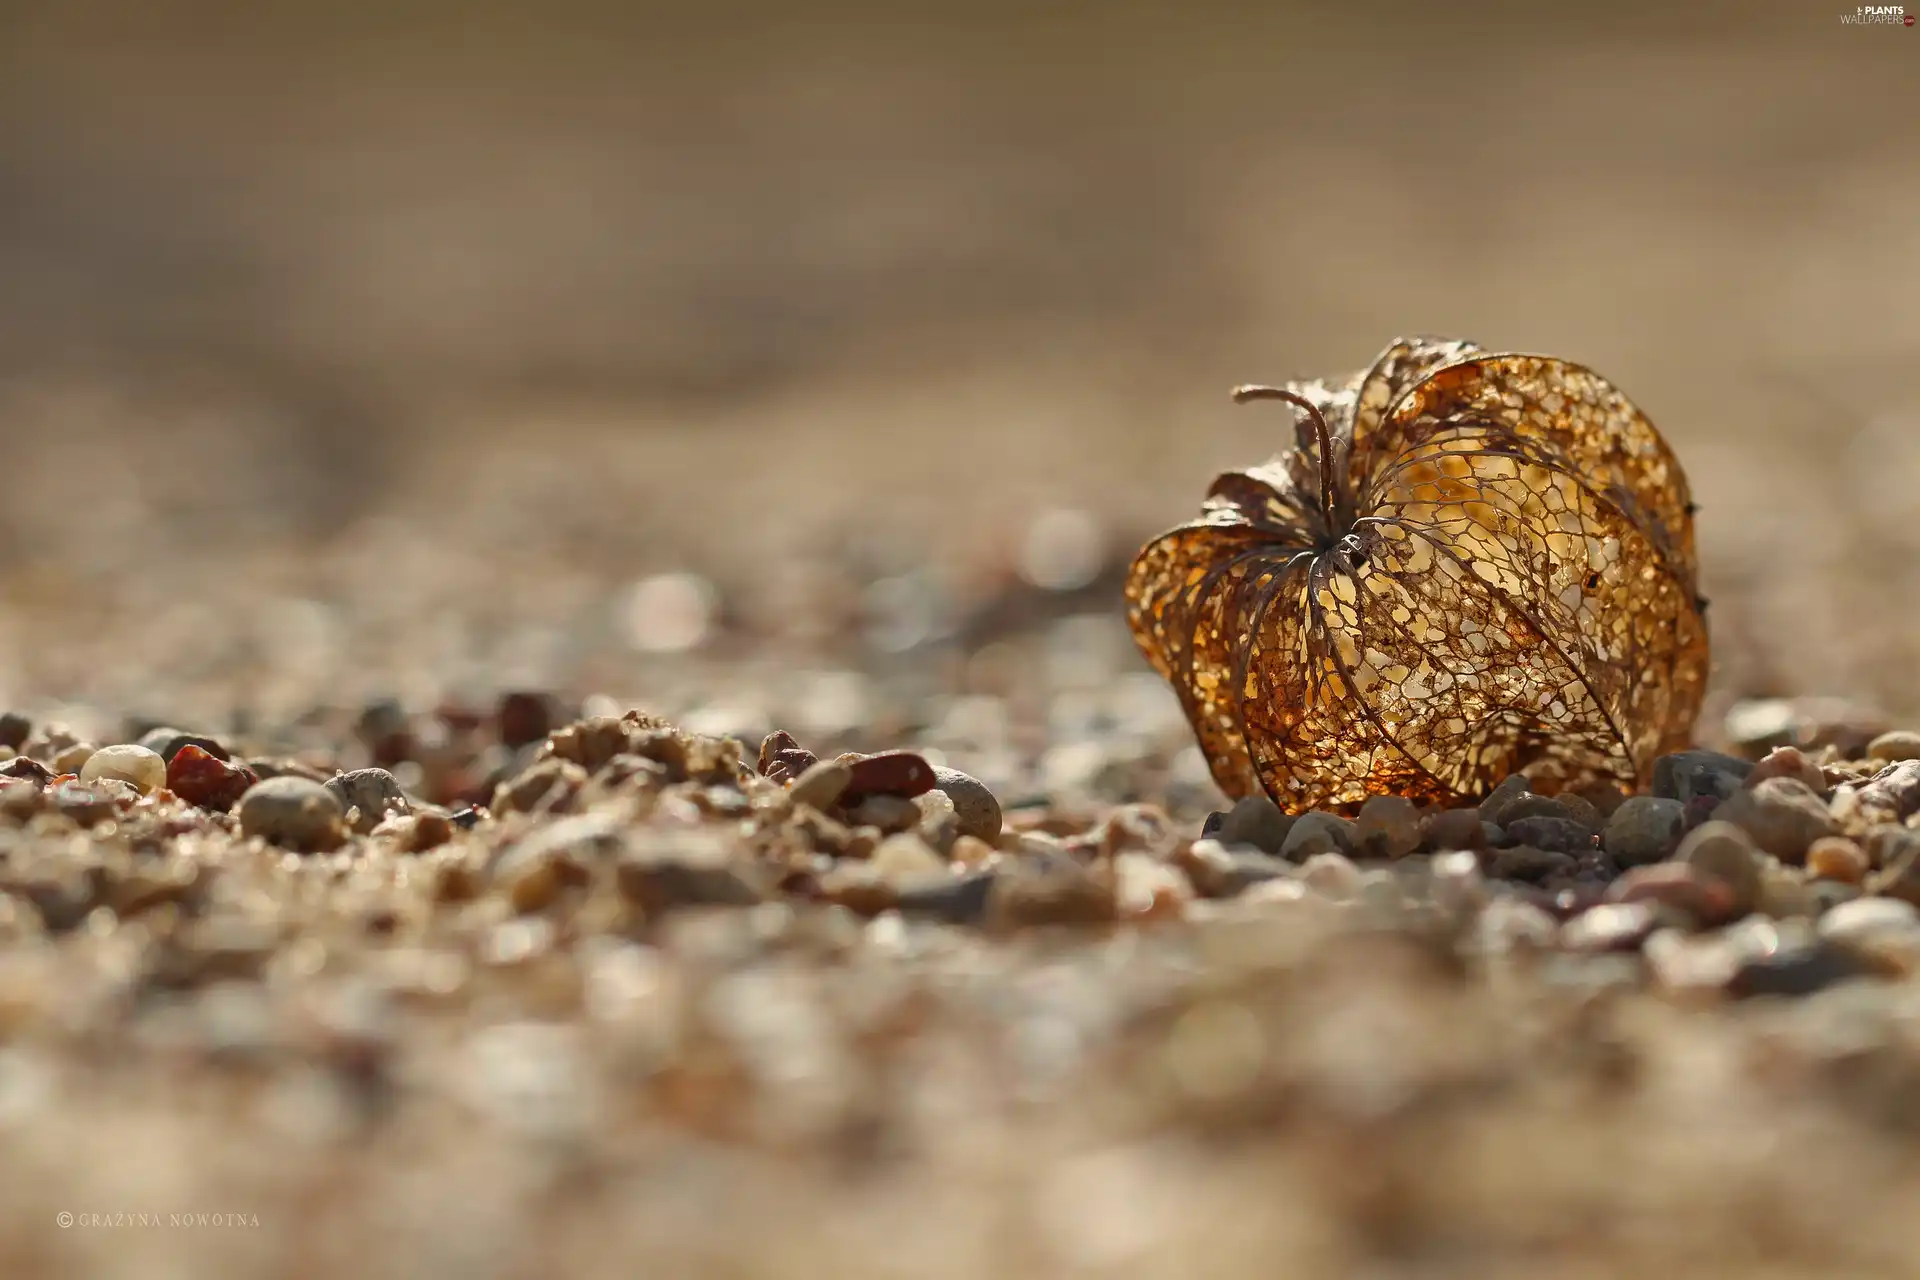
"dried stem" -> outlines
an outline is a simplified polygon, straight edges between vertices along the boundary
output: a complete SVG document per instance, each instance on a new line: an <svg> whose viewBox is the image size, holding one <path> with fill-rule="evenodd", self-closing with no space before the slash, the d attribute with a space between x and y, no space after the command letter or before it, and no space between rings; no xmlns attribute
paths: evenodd
<svg viewBox="0 0 1920 1280"><path fill-rule="evenodd" d="M1318 407L1304 396L1280 387L1252 384L1236 387L1231 395L1237 404L1257 400L1281 400L1306 411L1317 434L1319 449L1320 507L1329 538L1339 532L1335 498L1336 494L1332 437L1327 421Z"/></svg>

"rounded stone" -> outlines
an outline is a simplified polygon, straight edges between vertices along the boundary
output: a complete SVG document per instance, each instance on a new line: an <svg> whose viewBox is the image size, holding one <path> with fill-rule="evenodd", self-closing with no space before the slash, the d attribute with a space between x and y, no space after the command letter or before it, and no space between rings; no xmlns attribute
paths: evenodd
<svg viewBox="0 0 1920 1280"><path fill-rule="evenodd" d="M1364 876L1350 859L1337 852L1320 852L1306 858L1299 874L1300 880L1316 892L1332 901L1347 901L1361 892Z"/></svg>
<svg viewBox="0 0 1920 1280"><path fill-rule="evenodd" d="M1654 796L1635 796L1623 802L1608 821L1602 841L1606 852L1622 867L1658 862L1668 856L1678 843L1685 818L1685 805L1676 799Z"/></svg>
<svg viewBox="0 0 1920 1280"><path fill-rule="evenodd" d="M1250 847L1266 854L1280 854L1295 819L1285 813L1266 795L1257 795L1241 799L1223 816L1218 831L1213 835L1222 845Z"/></svg>
<svg viewBox="0 0 1920 1280"><path fill-rule="evenodd" d="M1816 840L1809 846L1806 856L1806 866L1810 876L1817 879L1850 884L1860 884L1871 869L1871 860L1866 852L1855 840L1842 836L1828 836Z"/></svg>
<svg viewBox="0 0 1920 1280"><path fill-rule="evenodd" d="M239 801L238 814L242 833L299 852L323 852L339 846L343 838L343 811L337 797L322 784L291 775L266 779L249 788Z"/></svg>
<svg viewBox="0 0 1920 1280"><path fill-rule="evenodd" d="M1632 868L1609 885L1605 899L1612 903L1644 902L1678 911L1691 921L1703 927L1724 923L1746 913L1735 902L1733 888L1721 879L1684 862L1665 862Z"/></svg>
<svg viewBox="0 0 1920 1280"><path fill-rule="evenodd" d="M1757 911L1776 920L1799 919L1812 920L1822 912L1822 904L1811 883L1801 878L1797 869L1771 862L1761 873L1761 887L1756 906Z"/></svg>
<svg viewBox="0 0 1920 1280"><path fill-rule="evenodd" d="M1805 783L1792 779L1779 777L1768 779L1749 790L1742 790L1721 805L1714 816L1742 827L1762 850L1786 862L1800 863L1813 841L1836 832L1836 824L1825 803Z"/></svg>
<svg viewBox="0 0 1920 1280"><path fill-rule="evenodd" d="M1501 810L1500 825L1510 828L1515 821L1533 817L1569 818L1573 816L1562 797L1551 797L1529 792L1520 794L1504 805Z"/></svg>
<svg viewBox="0 0 1920 1280"><path fill-rule="evenodd" d="M1523 775L1515 774L1503 780L1479 805L1480 815L1483 821L1497 825L1504 825L1504 813L1507 806L1525 795L1531 794L1531 783Z"/></svg>
<svg viewBox="0 0 1920 1280"><path fill-rule="evenodd" d="M85 767L96 749L91 743L75 743L63 747L53 755L52 766L56 774L79 774Z"/></svg>
<svg viewBox="0 0 1920 1280"><path fill-rule="evenodd" d="M959 821L961 834L992 843L998 840L1004 823L1000 804L990 789L977 779L963 772L941 766L934 766L934 789L945 793L952 801L955 813Z"/></svg>
<svg viewBox="0 0 1920 1280"><path fill-rule="evenodd" d="M790 795L794 804L807 806L823 812L835 805L848 788L852 778L851 767L836 761L822 761L806 769L793 784Z"/></svg>
<svg viewBox="0 0 1920 1280"><path fill-rule="evenodd" d="M1863 897L1835 905L1820 918L1816 926L1819 936L1836 941L1873 946L1890 941L1900 943L1911 949L1920 944L1920 909L1904 900L1880 897Z"/></svg>
<svg viewBox="0 0 1920 1280"><path fill-rule="evenodd" d="M1675 860L1725 884L1732 895L1735 914L1744 915L1754 910L1759 901L1763 886L1759 853L1745 831L1730 823L1710 820L1688 834L1681 842L1675 854Z"/></svg>
<svg viewBox="0 0 1920 1280"><path fill-rule="evenodd" d="M1357 852L1366 858L1397 859L1409 855L1419 847L1421 839L1419 810L1409 799L1397 796L1374 796L1364 802L1355 821L1355 837Z"/></svg>
<svg viewBox="0 0 1920 1280"><path fill-rule="evenodd" d="M1509 820L1505 825L1506 833L1516 842L1555 852L1579 853L1592 849L1592 832L1581 823L1570 817L1538 815Z"/></svg>
<svg viewBox="0 0 1920 1280"><path fill-rule="evenodd" d="M1487 847L1488 842L1487 825L1482 821L1478 808L1447 809L1429 815L1425 822L1425 842L1433 851L1469 850Z"/></svg>
<svg viewBox="0 0 1920 1280"><path fill-rule="evenodd" d="M138 745L116 745L99 748L90 756L80 772L79 779L84 784L106 779L113 779L126 782L145 794L165 786L167 775L166 762L154 751Z"/></svg>
<svg viewBox="0 0 1920 1280"><path fill-rule="evenodd" d="M1867 757L1889 761L1920 759L1920 731L1897 729L1878 735L1867 745Z"/></svg>
<svg viewBox="0 0 1920 1280"><path fill-rule="evenodd" d="M1702 797L1723 800L1737 792L1754 767L1751 761L1710 751L1688 750L1660 757L1654 767L1651 790L1654 795L1677 800L1683 803Z"/></svg>
<svg viewBox="0 0 1920 1280"><path fill-rule="evenodd" d="M1354 843L1351 824L1336 815L1315 811L1298 816L1291 827L1281 852L1283 857L1292 862L1304 862L1317 854L1330 853L1348 855L1353 851Z"/></svg>
<svg viewBox="0 0 1920 1280"><path fill-rule="evenodd" d="M1751 788L1771 778L1784 777L1799 780L1814 791L1821 792L1827 789L1826 779L1819 767L1797 746L1781 746L1770 751L1755 765L1744 786Z"/></svg>

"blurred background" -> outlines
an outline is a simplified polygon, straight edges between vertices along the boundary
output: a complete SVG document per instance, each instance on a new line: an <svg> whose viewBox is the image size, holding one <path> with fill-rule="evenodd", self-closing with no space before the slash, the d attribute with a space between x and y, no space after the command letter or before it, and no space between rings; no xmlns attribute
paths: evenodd
<svg viewBox="0 0 1920 1280"><path fill-rule="evenodd" d="M1693 477L1718 664L1715 694L1834 693L1920 710L1920 373L1920 146L1920 30L1843 25L1837 2L1471 6L1445 12L1346 4L779 5L43 3L3 0L0 31L0 703L214 718L386 694L427 701L452 689L539 683L670 701L685 670L887 666L992 693L996 634L1078 618L1064 664L1098 679L1143 671L1117 626L1117 573L1142 538L1190 514L1215 471L1263 459L1285 435L1277 414L1228 405L1230 385L1361 368L1394 335L1430 331L1580 359L1616 380L1665 430Z"/></svg>

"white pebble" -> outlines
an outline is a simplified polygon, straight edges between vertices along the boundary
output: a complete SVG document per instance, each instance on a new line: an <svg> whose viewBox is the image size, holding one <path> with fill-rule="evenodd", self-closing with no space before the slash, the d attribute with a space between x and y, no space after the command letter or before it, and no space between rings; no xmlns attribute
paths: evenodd
<svg viewBox="0 0 1920 1280"><path fill-rule="evenodd" d="M93 752L80 772L80 782L87 783L108 779L124 781L145 794L165 786L167 771L166 763L159 754L147 748L130 744L103 747Z"/></svg>

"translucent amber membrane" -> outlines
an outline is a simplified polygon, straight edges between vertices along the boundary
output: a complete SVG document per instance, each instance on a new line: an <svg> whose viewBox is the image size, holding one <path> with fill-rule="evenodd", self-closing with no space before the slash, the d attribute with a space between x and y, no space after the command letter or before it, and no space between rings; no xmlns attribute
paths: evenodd
<svg viewBox="0 0 1920 1280"><path fill-rule="evenodd" d="M1644 785L1656 757L1687 742L1709 669L1687 479L1657 429L1620 392L1588 369L1544 356L1487 353L1469 342L1418 338L1395 341L1369 370L1337 383L1289 384L1324 415L1332 456L1323 459L1316 431L1300 429L1297 446L1262 466L1218 477L1197 519L1152 540L1133 562L1126 591L1131 628L1144 653L1177 690L1219 786L1234 798L1265 791L1286 810L1351 810L1376 793L1440 802L1468 802L1517 771L1546 793L1602 782Z"/></svg>

